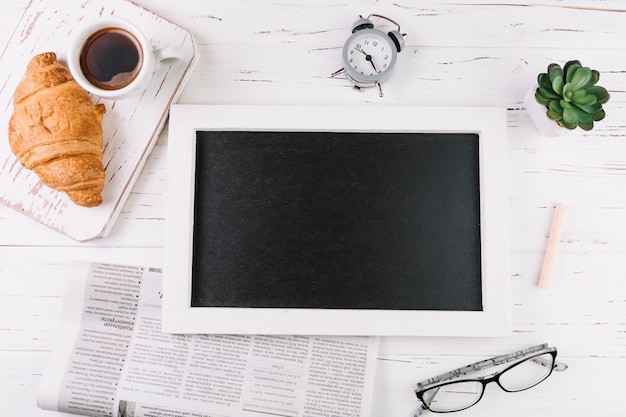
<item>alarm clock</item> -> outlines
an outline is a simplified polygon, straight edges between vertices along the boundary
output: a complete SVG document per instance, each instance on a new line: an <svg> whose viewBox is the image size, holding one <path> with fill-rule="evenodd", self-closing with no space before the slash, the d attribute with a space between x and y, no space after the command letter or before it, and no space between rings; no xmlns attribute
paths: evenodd
<svg viewBox="0 0 626 417"><path fill-rule="evenodd" d="M376 14L371 14L366 18L360 17L352 26L352 34L346 41L343 47L341 56L344 67L333 73L331 77L344 73L357 89L372 87L378 87L379 96L384 97L381 84L389 79L396 65L398 55L404 48L406 34L400 34L400 25L394 21L384 16ZM371 17L383 19L397 26L397 30L392 30L386 33L374 27Z"/></svg>

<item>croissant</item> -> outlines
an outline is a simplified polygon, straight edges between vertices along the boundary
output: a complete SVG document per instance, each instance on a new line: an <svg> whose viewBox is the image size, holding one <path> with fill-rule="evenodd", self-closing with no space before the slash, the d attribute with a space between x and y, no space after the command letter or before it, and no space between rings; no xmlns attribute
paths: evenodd
<svg viewBox="0 0 626 417"><path fill-rule="evenodd" d="M55 53L47 52L36 56L29 62L24 78L17 87L14 94L14 112L9 122L8 133L10 147L24 167L35 172L46 186L66 193L73 202L81 206L92 207L102 204L102 193L104 182L102 121L105 110L104 104L95 105L86 91L76 83L68 69L59 63Z"/></svg>

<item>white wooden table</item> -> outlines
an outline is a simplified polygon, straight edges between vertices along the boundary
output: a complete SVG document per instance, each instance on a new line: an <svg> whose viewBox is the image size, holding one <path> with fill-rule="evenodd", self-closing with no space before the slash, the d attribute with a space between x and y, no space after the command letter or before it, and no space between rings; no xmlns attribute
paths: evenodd
<svg viewBox="0 0 626 417"><path fill-rule="evenodd" d="M458 415L500 416L623 415L623 390L626 372L626 108L626 5L623 0L538 0L530 4L512 0L493 2L461 0L431 1L351 1L340 3L328 0L245 1L137 0L137 3L193 31L201 58L180 98L179 103L392 106L494 106L508 109L508 138L509 230L511 246L510 269L512 292L513 335L509 338L381 338L373 410L373 416L410 416L418 403L411 391L417 381L482 358L512 351L545 341L559 348L559 357L571 366L530 391L510 395L491 386L479 405ZM162 255L166 173L167 127L165 128L109 237L80 244L43 226L6 207L0 207L0 401L3 417L54 415L35 408L36 386L56 339L69 261L78 259L160 265ZM613 96L605 107L608 115L592 132L575 131L552 140L539 136L524 111L523 96L550 62L564 63L571 58L602 72L601 83ZM375 90L353 91L345 79L329 77L340 66L339 51L356 16L377 13L396 19L408 36L406 50L400 54L397 72L384 86L385 98L379 98ZM554 205L560 202L570 206L552 289L540 289L536 285ZM28 1L0 2L0 48L10 39Z"/></svg>

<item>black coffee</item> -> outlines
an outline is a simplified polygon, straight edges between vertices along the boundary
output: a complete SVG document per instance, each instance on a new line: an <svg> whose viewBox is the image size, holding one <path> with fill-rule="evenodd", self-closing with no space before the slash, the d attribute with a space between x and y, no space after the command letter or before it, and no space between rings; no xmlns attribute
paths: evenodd
<svg viewBox="0 0 626 417"><path fill-rule="evenodd" d="M88 80L97 87L108 90L120 89L131 83L137 75L142 66L142 59L141 48L136 38L128 32L119 28L104 28L93 34L84 44L81 54L81 69Z"/></svg>

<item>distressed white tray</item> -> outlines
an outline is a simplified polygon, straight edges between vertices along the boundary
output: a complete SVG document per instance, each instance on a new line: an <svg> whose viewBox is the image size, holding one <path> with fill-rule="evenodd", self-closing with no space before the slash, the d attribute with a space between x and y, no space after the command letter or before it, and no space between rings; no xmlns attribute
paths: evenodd
<svg viewBox="0 0 626 417"><path fill-rule="evenodd" d="M86 0L32 0L15 30L8 45L0 57L0 107L0 202L78 241L86 241L106 236L111 229L164 125L171 104L175 103L197 60L196 44L191 32L127 0L90 1ZM13 92L23 77L27 64L34 55L51 50L56 53L60 62L66 66L66 54L72 32L87 21L106 15L119 15L131 20L139 26L155 47L177 46L183 49L185 57L181 62L171 66L157 69L150 87L143 94L124 100L113 101L93 97L94 101L104 103L107 110L103 120L105 181L102 204L94 208L84 208L73 204L65 194L45 187L36 175L22 166L10 150L7 131L8 122L13 112Z"/></svg>

